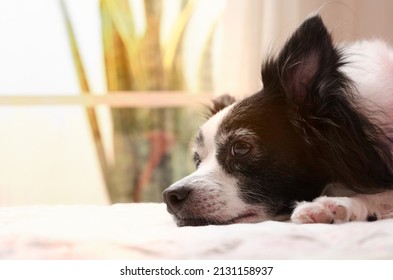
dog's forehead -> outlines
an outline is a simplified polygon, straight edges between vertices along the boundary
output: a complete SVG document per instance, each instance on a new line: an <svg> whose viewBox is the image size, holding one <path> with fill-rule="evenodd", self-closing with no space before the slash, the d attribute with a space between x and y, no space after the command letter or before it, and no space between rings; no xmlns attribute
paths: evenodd
<svg viewBox="0 0 393 280"><path fill-rule="evenodd" d="M200 129L196 138L196 145L201 147L206 146L213 146L217 132L221 124L225 118L230 112L234 105L234 104L231 105L218 112L205 122L200 128Z"/></svg>

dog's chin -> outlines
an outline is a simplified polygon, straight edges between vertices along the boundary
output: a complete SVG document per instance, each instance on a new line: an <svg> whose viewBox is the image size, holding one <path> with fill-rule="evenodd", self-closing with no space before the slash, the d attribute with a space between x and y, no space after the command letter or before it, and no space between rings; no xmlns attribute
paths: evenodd
<svg viewBox="0 0 393 280"><path fill-rule="evenodd" d="M240 223L255 223L264 221L266 218L253 212L246 212L231 218L227 219L223 219L213 218L208 217L176 218L177 225L180 227L187 226L196 226L219 225L226 225Z"/></svg>

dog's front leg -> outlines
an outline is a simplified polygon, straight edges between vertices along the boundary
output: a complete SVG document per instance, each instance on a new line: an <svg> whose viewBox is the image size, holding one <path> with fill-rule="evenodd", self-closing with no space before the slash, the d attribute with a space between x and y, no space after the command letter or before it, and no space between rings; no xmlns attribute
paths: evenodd
<svg viewBox="0 0 393 280"><path fill-rule="evenodd" d="M343 223L351 221L372 221L389 217L393 217L393 191L387 191L382 193L369 195L358 195L351 197L331 197L323 196L317 198L311 202L301 202L297 204L291 216L291 220L296 223Z"/></svg>

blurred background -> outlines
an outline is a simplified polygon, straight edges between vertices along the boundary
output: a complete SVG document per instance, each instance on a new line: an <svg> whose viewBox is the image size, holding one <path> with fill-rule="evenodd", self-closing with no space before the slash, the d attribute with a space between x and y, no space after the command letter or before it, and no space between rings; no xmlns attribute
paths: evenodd
<svg viewBox="0 0 393 280"><path fill-rule="evenodd" d="M195 131L204 120L205 106L214 97L227 92L239 98L253 93L261 88L260 66L266 55L275 53L289 35L311 12L319 10L337 42L351 41L359 39L381 38L393 44L393 0L352 0L332 1L290 0L90 0L0 0L0 206L39 204L106 204L124 202L160 202L162 190L194 169L188 150Z"/></svg>

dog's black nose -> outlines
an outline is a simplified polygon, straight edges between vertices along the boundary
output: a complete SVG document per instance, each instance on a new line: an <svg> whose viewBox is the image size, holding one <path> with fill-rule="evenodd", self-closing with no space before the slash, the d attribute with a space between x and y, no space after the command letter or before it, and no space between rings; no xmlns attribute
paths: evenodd
<svg viewBox="0 0 393 280"><path fill-rule="evenodd" d="M190 188L184 186L180 186L180 187L171 188L171 187L163 191L163 199L164 201L167 205L168 212L172 213L170 214L175 214L182 206L191 192Z"/></svg>

